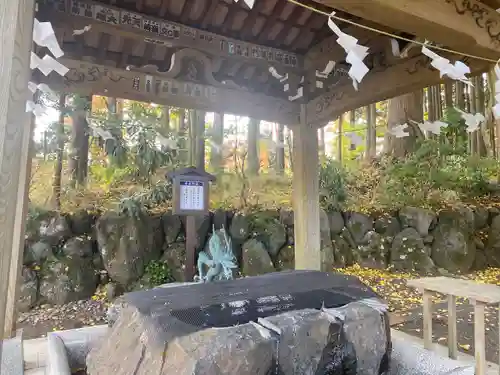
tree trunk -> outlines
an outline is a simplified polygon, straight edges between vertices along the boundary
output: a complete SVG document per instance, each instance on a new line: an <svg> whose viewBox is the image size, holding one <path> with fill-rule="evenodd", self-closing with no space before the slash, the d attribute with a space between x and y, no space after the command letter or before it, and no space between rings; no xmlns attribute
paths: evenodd
<svg viewBox="0 0 500 375"><path fill-rule="evenodd" d="M497 146L499 143L496 138L496 134L500 134L498 127L500 126L500 121L496 120L493 112L492 108L496 103L495 95L496 89L495 84L496 76L493 70L489 70L487 78L489 96L488 101L488 109L486 115L487 122L486 127L488 130L490 141L490 147L492 151L493 156L497 158L500 154L498 149L497 151Z"/></svg>
<svg viewBox="0 0 500 375"><path fill-rule="evenodd" d="M343 134L343 114L341 114L338 119L338 123L337 142L337 161L342 164L343 148L343 140L342 142Z"/></svg>
<svg viewBox="0 0 500 375"><path fill-rule="evenodd" d="M484 82L483 77L484 76L480 75L474 78L475 90L476 112L482 113L486 118L485 107L485 103ZM490 139L487 135L488 131L486 124L482 123L479 128L477 132L477 149L480 156L488 156L488 149L492 150L491 149L491 144L487 145L487 144Z"/></svg>
<svg viewBox="0 0 500 375"><path fill-rule="evenodd" d="M375 158L376 154L376 104L374 103L366 107L367 123L366 145L366 149L365 158L368 160Z"/></svg>
<svg viewBox="0 0 500 375"><path fill-rule="evenodd" d="M189 158L189 143L187 139L189 130L189 125L186 125L186 109L180 109L179 112L178 125L179 147L180 148L179 153L179 159L183 165L188 164Z"/></svg>
<svg viewBox="0 0 500 375"><path fill-rule="evenodd" d="M294 168L293 149L293 132L291 128L289 127L287 127L286 144L287 142L288 149L289 167L293 174Z"/></svg>
<svg viewBox="0 0 500 375"><path fill-rule="evenodd" d="M163 136L167 136L170 132L171 131L170 126L170 109L168 106L164 106L162 112L162 125L161 127L162 131L161 133Z"/></svg>
<svg viewBox="0 0 500 375"><path fill-rule="evenodd" d="M456 82L455 85L455 91L456 89L455 96L456 104L457 108L462 109L460 110L465 110L465 102L464 87L464 83L460 82Z"/></svg>
<svg viewBox="0 0 500 375"><path fill-rule="evenodd" d="M446 108L450 108L453 107L453 87L451 82L447 82L444 84L445 88L445 102Z"/></svg>
<svg viewBox="0 0 500 375"><path fill-rule="evenodd" d="M197 130L197 118L195 110L188 110L189 120L188 127L189 125L189 146L188 150L189 160L189 166L195 166L196 160L196 152Z"/></svg>
<svg viewBox="0 0 500 375"><path fill-rule="evenodd" d="M277 140L278 146L276 152L276 157L275 170L278 175L283 175L285 167L285 146L284 131L284 127L281 123L276 123L277 136Z"/></svg>
<svg viewBox="0 0 500 375"><path fill-rule="evenodd" d="M205 119L206 111L195 111L196 123L195 121L196 131L196 166L198 169L205 170Z"/></svg>
<svg viewBox="0 0 500 375"><path fill-rule="evenodd" d="M260 161L258 145L260 130L260 120L250 118L247 129L247 133L248 155L247 153L248 161L248 165L247 169L249 175L256 175L259 173Z"/></svg>
<svg viewBox="0 0 500 375"><path fill-rule="evenodd" d="M92 97L84 96L86 97L75 96L74 100L75 102L73 111L71 115L72 121L72 126L71 141L68 164L70 176L70 184L71 188L75 188L77 186L83 186L87 175L88 159L88 125L86 117L91 103Z"/></svg>
<svg viewBox="0 0 500 375"><path fill-rule="evenodd" d="M223 121L224 117L224 113L214 113L214 121L212 127L212 131L211 138L212 142L210 154L210 163L213 170L219 172L222 168L223 147L224 129L224 123Z"/></svg>
<svg viewBox="0 0 500 375"><path fill-rule="evenodd" d="M399 125L408 124L408 127L404 130L410 135L399 139L387 133L386 132L385 151L386 152L398 158L401 158L415 151L417 135L414 128L411 124L410 119L419 123L423 122L423 90L419 90L389 100L388 107L388 128L391 129Z"/></svg>
<svg viewBox="0 0 500 375"><path fill-rule="evenodd" d="M427 104L428 102L427 109L428 119L431 123L437 120L436 115L435 91L435 87L434 86L430 86L427 90Z"/></svg>
<svg viewBox="0 0 500 375"><path fill-rule="evenodd" d="M56 158L54 167L54 171L52 183L52 205L55 210L61 210L61 190L62 170L63 164L64 142L64 120L65 116L64 112L66 104L66 94L61 94L59 101L59 109L60 113L59 117L59 121L57 129L57 145Z"/></svg>

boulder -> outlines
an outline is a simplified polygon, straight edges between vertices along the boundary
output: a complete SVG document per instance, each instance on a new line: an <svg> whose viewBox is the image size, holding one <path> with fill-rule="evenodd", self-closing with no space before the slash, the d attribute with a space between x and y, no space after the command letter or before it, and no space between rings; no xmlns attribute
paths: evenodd
<svg viewBox="0 0 500 375"><path fill-rule="evenodd" d="M27 267L23 267L21 277L22 279L19 292L19 298L17 302L17 307L18 311L22 312L26 312L30 310L37 303L39 295L39 281L37 273L33 270Z"/></svg>
<svg viewBox="0 0 500 375"><path fill-rule="evenodd" d="M344 217L343 216L341 212L337 211L327 213L328 217L331 234L334 235L340 234L345 225Z"/></svg>
<svg viewBox="0 0 500 375"><path fill-rule="evenodd" d="M169 212L166 212L162 217L163 232L165 237L165 245L169 245L175 242L179 236L182 229L182 225L180 217Z"/></svg>
<svg viewBox="0 0 500 375"><path fill-rule="evenodd" d="M54 213L49 216L45 218L40 222L38 230L39 235L41 240L52 245L56 245L60 243L71 236L71 230L69 218L65 215L57 213Z"/></svg>
<svg viewBox="0 0 500 375"><path fill-rule="evenodd" d="M374 228L376 232L386 237L393 237L397 235L401 230L401 224L398 218L393 216L381 216L376 219L374 223Z"/></svg>
<svg viewBox="0 0 500 375"><path fill-rule="evenodd" d="M347 241L341 236L334 236L332 243L334 250L334 261L335 259L334 267L342 268L353 265L354 263L353 249L349 245Z"/></svg>
<svg viewBox="0 0 500 375"><path fill-rule="evenodd" d="M88 212L87 210L82 209L77 211L71 215L69 220L72 234L77 236L88 235L90 234L95 223L95 216Z"/></svg>
<svg viewBox="0 0 500 375"><path fill-rule="evenodd" d="M229 232L233 240L242 243L250 236L250 224L248 218L241 214L237 213L232 219Z"/></svg>
<svg viewBox="0 0 500 375"><path fill-rule="evenodd" d="M185 264L186 250L185 243L174 243L169 246L165 251L161 259L164 262L168 265L170 271L173 278L177 281L184 281L184 274Z"/></svg>
<svg viewBox="0 0 500 375"><path fill-rule="evenodd" d="M410 227L416 229L419 234L423 237L429 235L429 229L432 223L436 219L436 215L431 211L427 209L414 207L403 207L399 212L399 218L404 229Z"/></svg>
<svg viewBox="0 0 500 375"><path fill-rule="evenodd" d="M93 257L93 241L87 236L79 236L68 239L62 247L62 253L64 256L80 258L83 257Z"/></svg>
<svg viewBox="0 0 500 375"><path fill-rule="evenodd" d="M395 237L392 243L390 254L390 262L396 270L414 270L423 273L427 273L434 269L434 264L430 256L431 254L430 249L426 247L421 236L415 228L406 228Z"/></svg>
<svg viewBox="0 0 500 375"><path fill-rule="evenodd" d="M229 220L227 211L226 211L222 209L216 209L213 214L213 225L216 230L219 230L223 228L227 231L229 231L229 227L228 226Z"/></svg>
<svg viewBox="0 0 500 375"><path fill-rule="evenodd" d="M476 230L480 230L488 226L489 216L489 212L487 208L481 206L477 206L473 208L474 218L474 222L475 228Z"/></svg>
<svg viewBox="0 0 500 375"><path fill-rule="evenodd" d="M266 220L264 228L263 227L259 234L259 239L262 240L272 259L275 259L279 252L282 247L286 244L287 240L287 234L284 225L279 222L279 220L272 218Z"/></svg>
<svg viewBox="0 0 500 375"><path fill-rule="evenodd" d="M294 223L294 212L290 210L280 210L279 213L279 219L281 223L287 227L292 227L293 229Z"/></svg>
<svg viewBox="0 0 500 375"><path fill-rule="evenodd" d="M250 239L243 244L242 251L242 260L241 271L244 276L256 276L258 275L276 271L274 267L273 263L264 245L259 241L255 239Z"/></svg>
<svg viewBox="0 0 500 375"><path fill-rule="evenodd" d="M292 270L295 268L294 253L294 247L290 245L286 245L288 246L283 247L278 254L277 259L275 263L277 269L281 271L282 270Z"/></svg>
<svg viewBox="0 0 500 375"><path fill-rule="evenodd" d="M145 265L152 260L156 260L160 258L162 250L161 241L163 234L161 227L161 220L147 216L139 218L118 214L114 212L107 212L98 220L96 225L98 248L103 260L104 266L112 280L123 286L127 286L130 283L139 279L144 272Z"/></svg>
<svg viewBox="0 0 500 375"><path fill-rule="evenodd" d="M35 264L40 265L48 258L53 255L52 246L44 241L38 241L30 244L29 242L25 243L23 258L23 264L28 265Z"/></svg>
<svg viewBox="0 0 500 375"><path fill-rule="evenodd" d="M321 209L320 212L320 229L321 263L321 271L328 272L333 270L334 265L335 261L334 256L334 251L332 242L332 238L330 222L328 216L325 211Z"/></svg>
<svg viewBox="0 0 500 375"><path fill-rule="evenodd" d="M363 240L363 244L358 246L352 250L355 262L363 267L379 269L383 269L387 267L389 250L389 246L380 234L374 231L368 231Z"/></svg>
<svg viewBox="0 0 500 375"><path fill-rule="evenodd" d="M86 362L88 375L106 374L127 375L132 367L137 373L165 375L184 374L222 375L243 374L267 375L272 374L341 374L378 375L388 372L391 344L386 308L374 293L354 277L310 271L294 271L277 273L217 283L183 285L171 288L159 288L127 294L116 300L109 320L112 325L107 336L90 350Z"/></svg>
<svg viewBox="0 0 500 375"><path fill-rule="evenodd" d="M467 272L472 268L476 254L476 250L473 233L474 233L474 215L471 209L464 206L450 210L445 210L439 213L437 226L433 232L434 239L432 247L432 259L437 266L451 272Z"/></svg>
<svg viewBox="0 0 500 375"><path fill-rule="evenodd" d="M352 212L347 215L348 217L346 222L346 226L352 236L353 241L357 244L361 244L367 232L373 229L373 222L372 218L366 215L361 213Z"/></svg>
<svg viewBox="0 0 500 375"><path fill-rule="evenodd" d="M51 304L60 305L73 301L90 298L96 291L98 281L98 277L92 266L92 258L66 258L59 260L52 258L47 261L44 265L41 272L40 289L40 295L43 300Z"/></svg>
<svg viewBox="0 0 500 375"><path fill-rule="evenodd" d="M494 217L490 226L488 233L488 239L485 250L486 261L489 266L494 267L500 267L500 215Z"/></svg>

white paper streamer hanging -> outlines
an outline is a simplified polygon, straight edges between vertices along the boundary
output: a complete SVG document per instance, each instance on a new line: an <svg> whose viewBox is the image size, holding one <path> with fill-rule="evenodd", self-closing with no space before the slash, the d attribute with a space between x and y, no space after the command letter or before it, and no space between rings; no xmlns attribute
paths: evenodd
<svg viewBox="0 0 500 375"><path fill-rule="evenodd" d="M363 143L363 138L358 134L354 132L349 132L345 134L348 139L352 142L350 143L356 147L361 146Z"/></svg>
<svg viewBox="0 0 500 375"><path fill-rule="evenodd" d="M80 35L85 34L83 33L87 32L91 30L91 25L88 25L83 28L84 29L79 29L73 30L73 36Z"/></svg>
<svg viewBox="0 0 500 375"><path fill-rule="evenodd" d="M157 134L156 138L156 142L160 144L162 146L170 149L175 150L179 147L177 147L177 143L175 140L166 138L159 134Z"/></svg>
<svg viewBox="0 0 500 375"><path fill-rule="evenodd" d="M36 117L40 117L46 114L46 110L42 105L34 103L33 101L29 100L26 103L26 112L32 112Z"/></svg>
<svg viewBox="0 0 500 375"><path fill-rule="evenodd" d="M294 96L290 96L287 98L291 101L293 101L303 96L303 87L299 87L297 91L297 94Z"/></svg>
<svg viewBox="0 0 500 375"><path fill-rule="evenodd" d="M388 132L397 138L403 138L409 136L409 132L406 132L405 129L409 126L405 123L401 125L397 125L390 129L388 129Z"/></svg>
<svg viewBox="0 0 500 375"><path fill-rule="evenodd" d="M37 45L48 48L53 55L58 58L64 55L64 53L60 47L51 24L50 22L39 22L35 17L34 21L33 34L33 40Z"/></svg>
<svg viewBox="0 0 500 375"><path fill-rule="evenodd" d="M251 9L253 8L255 1L256 0L243 0L246 5ZM236 2L238 2L238 0L233 0Z"/></svg>
<svg viewBox="0 0 500 375"><path fill-rule="evenodd" d="M363 59L368 55L368 48L358 44L358 40L355 38L341 31L339 27L333 22L332 16L336 14L334 10L328 18L328 25L333 32L338 36L337 42L347 52L346 62L352 65L348 73L355 83L353 83L356 90L358 84L369 71L368 67L363 63Z"/></svg>
<svg viewBox="0 0 500 375"><path fill-rule="evenodd" d="M287 73L284 75L280 75L274 67L269 67L269 71L273 77L277 79L281 82L283 82L287 80L288 78L288 73Z"/></svg>
<svg viewBox="0 0 500 375"><path fill-rule="evenodd" d="M59 75L63 76L70 70L49 55L45 55L41 60L34 52L31 52L30 65L30 69L34 69L38 68L45 76L48 76L52 71L56 71Z"/></svg>
<svg viewBox="0 0 500 375"><path fill-rule="evenodd" d="M400 57L401 57L401 53L399 45L399 43L396 39L392 38L390 40L391 44L391 48L393 56Z"/></svg>
<svg viewBox="0 0 500 375"><path fill-rule="evenodd" d="M419 126L420 130L423 132L431 132L431 133L436 135L440 135L441 131L441 129L448 126L448 124L444 122L440 121L434 121L432 122L428 121L424 121L424 123L419 123L415 121L409 120L411 121Z"/></svg>
<svg viewBox="0 0 500 375"><path fill-rule="evenodd" d="M89 124L89 128L92 130L93 136L97 136L101 137L104 141L107 141L109 139L115 139L109 131L103 129Z"/></svg>
<svg viewBox="0 0 500 375"><path fill-rule="evenodd" d="M480 124L485 121L485 118L483 114L479 113L473 114L464 112L460 110L458 110L464 120L467 127L466 131L470 133L479 129Z"/></svg>
<svg viewBox="0 0 500 375"><path fill-rule="evenodd" d="M45 94L52 100L57 100L58 98L57 94L46 84L45 83L41 83L37 85L36 83L30 81L29 83L28 81L28 89L34 94L38 90L39 90Z"/></svg>
<svg viewBox="0 0 500 375"><path fill-rule="evenodd" d="M320 78L327 78L330 73L332 72L335 67L336 63L335 61L329 61L323 71L320 71L316 70L316 76Z"/></svg>
<svg viewBox="0 0 500 375"><path fill-rule="evenodd" d="M422 46L422 53L432 59L431 64L434 68L440 71L440 77L443 77L445 75L452 79L461 81L471 86L470 80L464 74L470 74L470 69L467 65L460 61L457 61L453 64L450 63L450 60L444 58L438 55L434 52L427 48L428 47Z"/></svg>

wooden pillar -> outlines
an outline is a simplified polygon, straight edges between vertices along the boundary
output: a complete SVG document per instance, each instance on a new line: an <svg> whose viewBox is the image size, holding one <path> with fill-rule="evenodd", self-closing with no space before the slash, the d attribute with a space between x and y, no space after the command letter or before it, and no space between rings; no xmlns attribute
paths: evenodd
<svg viewBox="0 0 500 375"><path fill-rule="evenodd" d="M14 237L13 241L8 290L5 311L4 338L14 337L15 332L15 328L17 313L16 304L19 297L19 293L21 280L24 248L24 243L25 235ZM35 120L33 115L27 128L28 131L23 133L22 149L28 148L29 152L23 154L20 164L20 173L15 220L14 225L15 228L20 228L20 231L23 235L25 231L25 220L28 210L29 187L32 162L34 151L32 139Z"/></svg>
<svg viewBox="0 0 500 375"><path fill-rule="evenodd" d="M317 131L309 126L306 122L306 105L301 105L301 120L299 125L293 128L293 159L294 163L293 176L293 197L294 219L295 263L295 269L321 270L320 222L319 191L319 181L318 170L319 164Z"/></svg>
<svg viewBox="0 0 500 375"><path fill-rule="evenodd" d="M19 187L25 177L21 172L26 166L21 164L26 162L29 151L29 143L24 140L30 135L29 116L25 111L26 101L29 97L28 84L30 73L30 54L32 43L32 32L34 5L34 0L0 0L0 38L3 42L0 63L0 326L3 332L5 322L7 294L10 288L9 284L12 254L17 252L14 247L24 240L24 234L22 228L24 218L19 218L23 210L18 207L24 207L24 194L19 194ZM1 361L1 344L0 346L0 363Z"/></svg>

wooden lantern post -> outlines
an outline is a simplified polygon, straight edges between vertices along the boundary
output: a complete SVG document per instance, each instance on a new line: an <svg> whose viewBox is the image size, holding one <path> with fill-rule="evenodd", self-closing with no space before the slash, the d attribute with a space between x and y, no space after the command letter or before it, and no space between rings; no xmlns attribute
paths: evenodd
<svg viewBox="0 0 500 375"><path fill-rule="evenodd" d="M185 272L185 281L192 281L196 272L195 266L196 254L196 250L199 245L197 239L195 219L196 216L205 216L209 214L209 194L210 182L215 182L215 176L194 167L187 168L167 173L166 177L172 180L173 186L173 214L186 216L186 249Z"/></svg>

